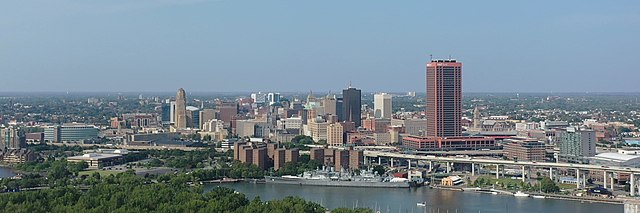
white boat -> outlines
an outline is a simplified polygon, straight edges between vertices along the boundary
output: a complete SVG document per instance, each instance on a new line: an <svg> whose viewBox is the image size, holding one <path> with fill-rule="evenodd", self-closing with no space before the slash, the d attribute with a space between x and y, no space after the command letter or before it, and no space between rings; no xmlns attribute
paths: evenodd
<svg viewBox="0 0 640 213"><path fill-rule="evenodd" d="M426 202L421 202L416 204L418 205L416 206L422 207L426 207Z"/></svg>
<svg viewBox="0 0 640 213"><path fill-rule="evenodd" d="M531 197L534 197L532 198L540 199L544 199L547 197L540 195L535 195Z"/></svg>
<svg viewBox="0 0 640 213"><path fill-rule="evenodd" d="M513 195L516 197L529 197L529 194L524 193L520 191L518 191Z"/></svg>
<svg viewBox="0 0 640 213"><path fill-rule="evenodd" d="M498 195L498 192L491 192L492 195Z"/></svg>

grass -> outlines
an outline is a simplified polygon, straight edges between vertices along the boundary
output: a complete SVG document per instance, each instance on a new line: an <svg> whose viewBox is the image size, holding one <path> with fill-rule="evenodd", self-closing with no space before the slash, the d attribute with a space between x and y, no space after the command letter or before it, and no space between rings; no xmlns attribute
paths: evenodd
<svg viewBox="0 0 640 213"><path fill-rule="evenodd" d="M576 184L563 184L559 183L557 184L558 186L561 190L572 189L576 189Z"/></svg>
<svg viewBox="0 0 640 213"><path fill-rule="evenodd" d="M111 174L116 174L124 172L124 170L85 170L87 171L83 171L79 172L79 176L86 175L90 176L91 175L95 172L97 172L102 176L107 176Z"/></svg>

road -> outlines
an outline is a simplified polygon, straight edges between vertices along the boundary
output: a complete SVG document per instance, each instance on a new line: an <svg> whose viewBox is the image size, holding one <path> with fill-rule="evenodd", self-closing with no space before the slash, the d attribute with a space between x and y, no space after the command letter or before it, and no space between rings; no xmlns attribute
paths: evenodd
<svg viewBox="0 0 640 213"><path fill-rule="evenodd" d="M364 151L364 155L367 157L383 157L403 159L410 159L430 161L441 162L466 163L485 164L513 165L534 167L555 168L565 168L597 171L618 172L631 173L636 174L640 173L640 168L628 168L609 166L592 165L584 164L561 163L539 162L517 161L501 160L495 159L465 158L449 157L427 156L393 153L389 152L371 151Z"/></svg>

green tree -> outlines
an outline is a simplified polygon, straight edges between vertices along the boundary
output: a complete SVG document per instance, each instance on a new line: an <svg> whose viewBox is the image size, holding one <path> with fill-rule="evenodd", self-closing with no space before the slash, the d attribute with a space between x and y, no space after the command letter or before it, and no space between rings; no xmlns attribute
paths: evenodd
<svg viewBox="0 0 640 213"><path fill-rule="evenodd" d="M382 166L381 165L377 165L373 167L373 171L376 172L377 172L378 175L384 175L386 173L386 169Z"/></svg>
<svg viewBox="0 0 640 213"><path fill-rule="evenodd" d="M546 193L552 193L559 192L560 190L560 189L552 179L544 177L540 182L540 190L541 190Z"/></svg>

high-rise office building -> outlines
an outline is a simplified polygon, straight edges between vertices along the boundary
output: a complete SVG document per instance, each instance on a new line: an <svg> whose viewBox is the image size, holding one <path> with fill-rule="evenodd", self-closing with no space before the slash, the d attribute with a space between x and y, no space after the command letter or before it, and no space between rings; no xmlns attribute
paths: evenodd
<svg viewBox="0 0 640 213"><path fill-rule="evenodd" d="M491 148L495 147L495 139L488 137L462 136L462 128L461 124L462 114L462 63L451 59L447 60L431 60L426 67L426 90L427 94L426 103L426 134L419 128L409 127L406 123L408 121L392 120L392 126L399 121L404 122L405 132L412 132L410 136L402 138L403 147L420 150L431 150L435 149L446 150L479 149Z"/></svg>
<svg viewBox="0 0 640 213"><path fill-rule="evenodd" d="M269 105L274 105L272 104L280 103L280 93L268 93L267 96L267 100L268 98Z"/></svg>
<svg viewBox="0 0 640 213"><path fill-rule="evenodd" d="M171 118L171 103L168 99L167 101L163 102L161 106L161 123L163 126L167 126L170 125L172 119Z"/></svg>
<svg viewBox="0 0 640 213"><path fill-rule="evenodd" d="M218 113L217 118L225 122L225 126L230 126L231 122L238 113L238 103L236 102L218 102L217 105Z"/></svg>
<svg viewBox="0 0 640 213"><path fill-rule="evenodd" d="M191 128L195 128L197 129L201 128L200 123L200 115L201 109L192 106L188 106L186 107L187 115L187 127Z"/></svg>
<svg viewBox="0 0 640 213"><path fill-rule="evenodd" d="M186 95L184 89L180 88L177 93L176 96L175 126L176 129L184 129L188 127L187 122L186 101Z"/></svg>
<svg viewBox="0 0 640 213"><path fill-rule="evenodd" d="M204 124L214 119L216 119L215 112L215 110L211 109L203 109L198 113L200 113L199 118L199 123L198 128L202 128L203 129Z"/></svg>
<svg viewBox="0 0 640 213"><path fill-rule="evenodd" d="M171 125L175 124L176 112L176 101L170 101L170 123Z"/></svg>
<svg viewBox="0 0 640 213"><path fill-rule="evenodd" d="M342 97L338 97L340 98L336 98L336 110L337 116L339 121L345 121L345 116L343 110L344 102Z"/></svg>
<svg viewBox="0 0 640 213"><path fill-rule="evenodd" d="M259 104L264 104L266 101L266 94L264 94L260 92L256 93L252 93L251 96L251 97L254 103Z"/></svg>
<svg viewBox="0 0 640 213"><path fill-rule="evenodd" d="M426 67L426 96L427 136L432 137L457 137L462 135L461 119L462 115L462 63L452 59L446 60L431 60Z"/></svg>
<svg viewBox="0 0 640 213"><path fill-rule="evenodd" d="M392 97L390 94L384 93L379 93L374 95L374 114L375 118L380 118L391 119L392 117Z"/></svg>
<svg viewBox="0 0 640 213"><path fill-rule="evenodd" d="M355 123L357 127L361 126L361 90L351 87L347 89L343 90L343 101L342 108L344 120L341 121L350 121Z"/></svg>
<svg viewBox="0 0 640 213"><path fill-rule="evenodd" d="M337 117L337 107L336 109L337 100L335 96L331 96L327 95L322 101L322 105L324 109L324 113L327 114L336 115Z"/></svg>

